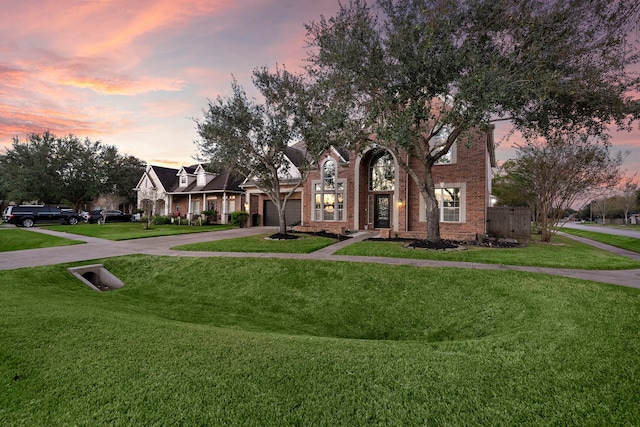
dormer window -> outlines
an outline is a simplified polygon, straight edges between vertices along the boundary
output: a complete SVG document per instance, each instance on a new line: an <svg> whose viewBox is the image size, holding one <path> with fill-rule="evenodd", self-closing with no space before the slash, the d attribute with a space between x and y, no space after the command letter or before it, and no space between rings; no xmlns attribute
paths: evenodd
<svg viewBox="0 0 640 427"><path fill-rule="evenodd" d="M187 176L185 175L181 175L180 178L180 186L186 186L187 184Z"/></svg>
<svg viewBox="0 0 640 427"><path fill-rule="evenodd" d="M197 177L197 184L198 186L202 186L206 185L206 175L204 170L202 169L201 169L198 174Z"/></svg>

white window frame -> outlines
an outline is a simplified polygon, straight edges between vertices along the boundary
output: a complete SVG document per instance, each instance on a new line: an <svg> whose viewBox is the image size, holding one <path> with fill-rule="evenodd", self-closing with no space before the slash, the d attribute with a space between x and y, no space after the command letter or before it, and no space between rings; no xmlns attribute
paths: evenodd
<svg viewBox="0 0 640 427"><path fill-rule="evenodd" d="M466 223L466 183L462 182L455 182L451 183L436 183L436 194L444 188L457 188L460 190L459 201L459 221L444 221L444 207L442 203L438 203L439 213L439 222L444 223ZM426 203L421 195L420 200L419 222L426 222Z"/></svg>
<svg viewBox="0 0 640 427"><path fill-rule="evenodd" d="M320 179L311 181L312 202L312 220L318 222L342 222L346 221L345 215L346 209L347 180L338 178L338 162L332 158L327 158L322 164L320 169L321 173ZM324 173L326 162L333 162L335 167L335 171L333 179L333 188L325 188L325 178ZM333 198L333 218L326 219L325 204L326 197ZM342 195L342 208L339 207L339 196ZM331 205L327 202L327 206Z"/></svg>
<svg viewBox="0 0 640 427"><path fill-rule="evenodd" d="M449 151L449 152L439 159L438 160L435 164L438 165L445 165L456 164L457 162L457 148L458 144L456 141L451 147Z"/></svg>
<svg viewBox="0 0 640 427"><path fill-rule="evenodd" d="M456 141L451 147L449 151L442 157L436 161L436 165L442 165L453 164L457 163L457 148L458 142ZM431 150L432 151L436 150L436 147L440 147L444 145L448 136L449 132L446 127L443 127L438 134L431 138L429 142Z"/></svg>

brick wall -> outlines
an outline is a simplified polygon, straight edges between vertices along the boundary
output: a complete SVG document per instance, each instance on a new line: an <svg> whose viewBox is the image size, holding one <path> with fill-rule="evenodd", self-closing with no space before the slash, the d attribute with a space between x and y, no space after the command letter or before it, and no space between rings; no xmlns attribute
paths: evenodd
<svg viewBox="0 0 640 427"><path fill-rule="evenodd" d="M318 168L312 172L303 186L303 208L301 229L308 231L326 230L335 232L346 229L362 230L374 227L369 222L369 198L373 193L368 191L368 177L371 152L363 154L358 169L356 152L351 153L349 164L340 164L338 156L332 150L321 158ZM458 144L455 163L434 166L433 177L437 189L442 181L447 186L457 183L464 183L465 193L465 221L460 223L440 222L441 237L449 239L458 240L471 240L486 232L486 209L489 198L487 185L488 163L486 136L485 132L476 132L471 143L465 140ZM419 210L424 209L418 187L403 169L396 172L396 190L378 194L390 194L392 203L391 236L422 238L426 237L426 223ZM321 180L321 167L329 157L337 163L337 179L346 179L346 203L344 221L312 221L315 202L313 195L312 182ZM412 166L419 169L418 161L412 160ZM358 198L358 212L354 202ZM356 188L356 175L360 188ZM393 223L398 223L398 229L394 228ZM359 221L355 224L356 213Z"/></svg>

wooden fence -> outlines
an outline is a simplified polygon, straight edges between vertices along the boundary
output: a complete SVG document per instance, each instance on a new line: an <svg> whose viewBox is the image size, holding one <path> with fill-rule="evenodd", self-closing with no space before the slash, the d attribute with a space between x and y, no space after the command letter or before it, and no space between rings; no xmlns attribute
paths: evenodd
<svg viewBox="0 0 640 427"><path fill-rule="evenodd" d="M492 236L499 237L504 237L526 239L531 239L531 209L524 207L491 207L487 209L487 233Z"/></svg>

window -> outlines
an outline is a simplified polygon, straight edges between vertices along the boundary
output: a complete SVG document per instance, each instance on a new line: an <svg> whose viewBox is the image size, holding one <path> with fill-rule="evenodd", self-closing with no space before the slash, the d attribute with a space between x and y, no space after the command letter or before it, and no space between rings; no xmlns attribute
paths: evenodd
<svg viewBox="0 0 640 427"><path fill-rule="evenodd" d="M450 134L450 130L444 126L432 139L430 142L431 148L432 153L444 145L445 145ZM454 143L451 147L449 151L440 158L435 164L449 164L456 163L457 143Z"/></svg>
<svg viewBox="0 0 640 427"><path fill-rule="evenodd" d="M344 221L344 207L345 179L337 179L337 166L334 160L329 159L323 164L321 177L320 181L315 181L312 183L314 196L314 221Z"/></svg>
<svg viewBox="0 0 640 427"><path fill-rule="evenodd" d="M395 184L395 168L393 156L389 152L384 152L379 154L372 159L369 172L369 191L389 191L394 190Z"/></svg>
<svg viewBox="0 0 640 427"><path fill-rule="evenodd" d="M185 186L187 183L187 176L185 175L181 175L180 178L180 186Z"/></svg>
<svg viewBox="0 0 640 427"><path fill-rule="evenodd" d="M192 200L191 205L191 213L195 214L199 214L201 213L200 211L201 201L199 200Z"/></svg>
<svg viewBox="0 0 640 427"><path fill-rule="evenodd" d="M438 204L440 222L455 222L462 223L466 222L466 183L462 182L444 183L435 189L435 193ZM421 196L420 201L420 210L419 221L423 222L426 221L426 205L424 200Z"/></svg>
<svg viewBox="0 0 640 427"><path fill-rule="evenodd" d="M438 188L435 190L440 212L440 222L460 222L460 188Z"/></svg>
<svg viewBox="0 0 640 427"><path fill-rule="evenodd" d="M202 186L206 185L206 176L203 170L197 176L197 184L198 186Z"/></svg>

